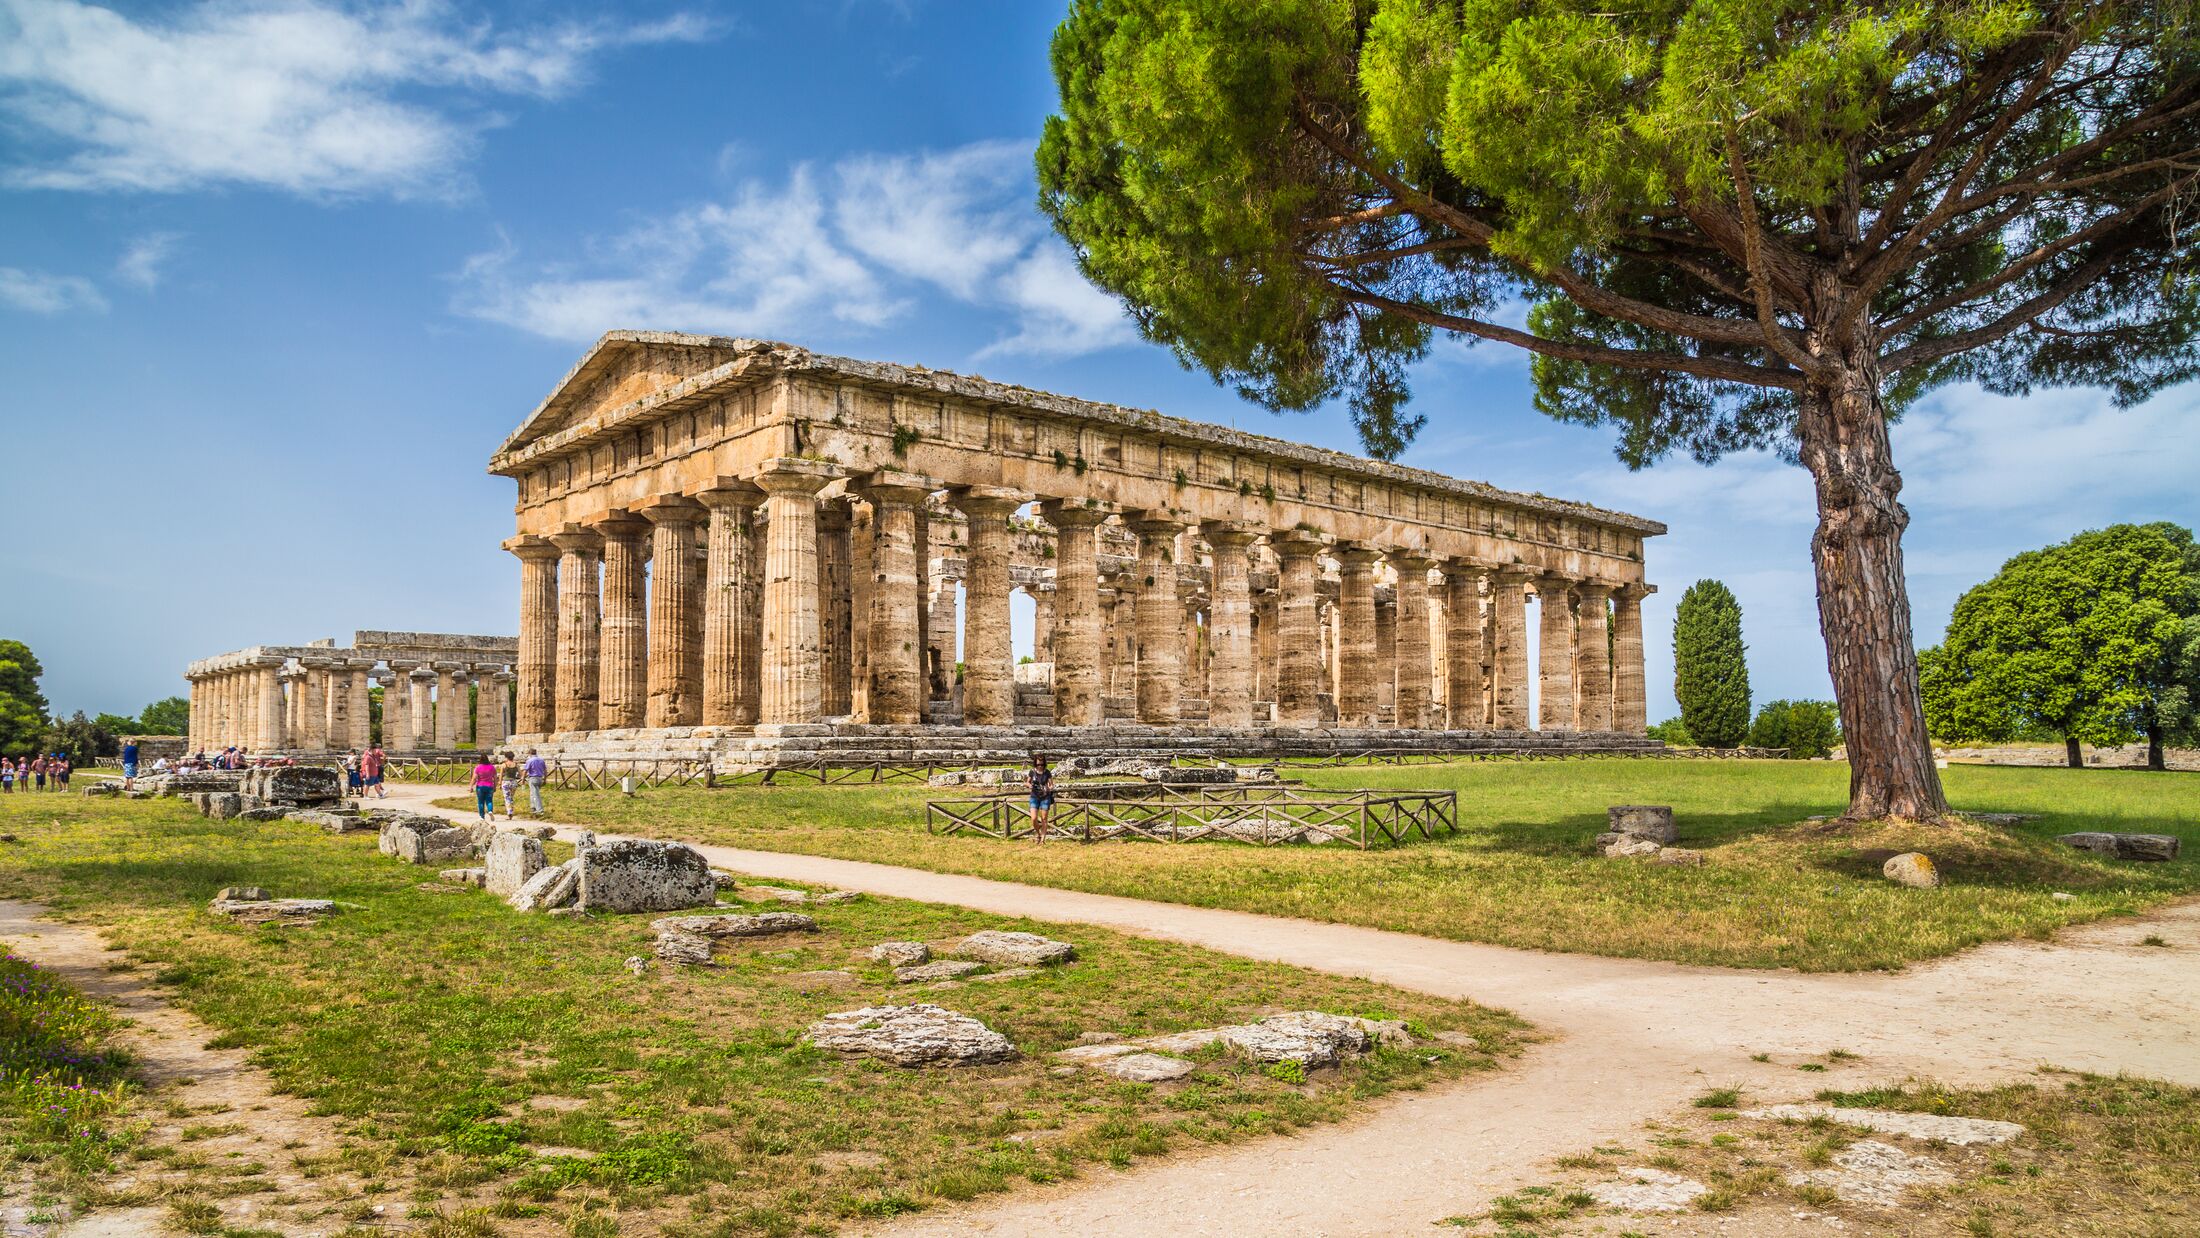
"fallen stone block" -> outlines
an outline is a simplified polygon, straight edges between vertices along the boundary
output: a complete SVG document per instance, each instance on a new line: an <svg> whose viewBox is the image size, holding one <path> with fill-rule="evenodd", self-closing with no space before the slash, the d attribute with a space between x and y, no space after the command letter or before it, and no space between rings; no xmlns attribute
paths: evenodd
<svg viewBox="0 0 2200 1238"><path fill-rule="evenodd" d="M273 804L305 806L339 803L344 797L345 789L342 771L329 766L268 766L247 771L241 788L245 793L259 797Z"/></svg>
<svg viewBox="0 0 2200 1238"><path fill-rule="evenodd" d="M575 857L580 866L579 905L598 912L622 913L678 910L715 905L717 887L700 852L683 844L637 839L624 839L584 847Z"/></svg>
<svg viewBox="0 0 2200 1238"><path fill-rule="evenodd" d="M2165 862L2177 859L2182 841L2177 836L2156 834L2097 832L2079 832L2058 836L2058 841L2074 848L2122 860L2153 862Z"/></svg>
<svg viewBox="0 0 2200 1238"><path fill-rule="evenodd" d="M1671 845L1679 840L1671 806L1617 805L1608 807L1607 832L1648 839L1661 845Z"/></svg>
<svg viewBox="0 0 2200 1238"><path fill-rule="evenodd" d="M1003 970L968 977L971 983L988 983L1010 981L1028 978L1045 974L1044 968L1009 968Z"/></svg>
<svg viewBox="0 0 2200 1238"><path fill-rule="evenodd" d="M954 956L997 966L1028 967L1063 963L1075 958L1075 947L1069 943L1052 940L1033 933L985 930L968 935L948 952Z"/></svg>
<svg viewBox="0 0 2200 1238"><path fill-rule="evenodd" d="M167 776L164 789L166 793L179 796L195 793L212 792L241 792L246 770L199 770L173 773Z"/></svg>
<svg viewBox="0 0 2200 1238"><path fill-rule="evenodd" d="M280 806L264 806L243 809L238 815L238 819L260 823L285 819L291 810Z"/></svg>
<svg viewBox="0 0 2200 1238"><path fill-rule="evenodd" d="M1828 1189L1845 1202L1883 1207L1899 1206L1904 1192L1911 1187L1943 1185L1954 1181L1954 1174L1933 1158L1914 1155L1892 1145L1869 1139L1860 1140L1832 1156L1833 1167L1790 1175L1789 1182L1798 1185L1813 1185Z"/></svg>
<svg viewBox="0 0 2200 1238"><path fill-rule="evenodd" d="M212 912L232 919L240 923L294 926L312 923L333 913L335 909L334 901L322 899L269 899L225 900L217 898L208 905Z"/></svg>
<svg viewBox="0 0 2200 1238"><path fill-rule="evenodd" d="M232 792L205 793L200 804L202 813L211 819L224 820L236 818L244 809L243 795Z"/></svg>
<svg viewBox="0 0 2200 1238"><path fill-rule="evenodd" d="M451 884L481 887L485 884L488 870L478 867L444 869L438 873L438 880Z"/></svg>
<svg viewBox="0 0 2200 1238"><path fill-rule="evenodd" d="M680 932L710 938L767 936L791 932L815 932L819 929L814 919L806 915L784 912L768 912L756 915L722 915L667 917L652 921L651 928L659 932Z"/></svg>
<svg viewBox="0 0 2200 1238"><path fill-rule="evenodd" d="M265 888L257 886L232 886L221 889L214 897L215 902L236 902L267 901L272 899L272 893Z"/></svg>
<svg viewBox="0 0 2200 1238"><path fill-rule="evenodd" d="M1820 1119L1881 1133L1962 1146L1990 1145L2007 1142L2024 1133L2022 1124L1996 1120L1825 1105L1783 1104L1740 1112L1743 1118L1805 1122Z"/></svg>
<svg viewBox="0 0 2200 1238"><path fill-rule="evenodd" d="M1183 1078L1198 1069L1195 1063L1181 1059L1150 1053L1135 1052L1107 1057L1095 1066L1101 1072L1126 1081L1148 1083L1167 1082Z"/></svg>
<svg viewBox="0 0 2200 1238"><path fill-rule="evenodd" d="M926 1002L912 1005L880 1006L829 1014L811 1025L805 1037L821 1049L884 1060L893 1064L910 1067L934 1065L965 1066L1005 1062L1019 1055L1009 1039L975 1019Z"/></svg>
<svg viewBox="0 0 2200 1238"><path fill-rule="evenodd" d="M870 948L865 955L872 961L896 967L918 966L931 960L931 952L929 946L921 942L898 941L881 943Z"/></svg>
<svg viewBox="0 0 2200 1238"><path fill-rule="evenodd" d="M1231 1049L1255 1061L1270 1064L1291 1061L1309 1069L1335 1065L1347 1054L1365 1053L1371 1045L1370 1036L1357 1020L1318 1012L1297 1012L1263 1019L1257 1023L1221 1029L1219 1039Z"/></svg>
<svg viewBox="0 0 2200 1238"><path fill-rule="evenodd" d="M710 965L712 961L712 939L695 934L673 931L659 932L654 949L655 956L670 962L687 965Z"/></svg>
<svg viewBox="0 0 2200 1238"><path fill-rule="evenodd" d="M1882 866L1882 874L1886 879L1907 887L1921 889L1938 888L1942 883L1937 867L1929 857L1920 852L1906 852L1888 858Z"/></svg>
<svg viewBox="0 0 2200 1238"><path fill-rule="evenodd" d="M469 830L450 827L439 818L410 817L385 823L380 827L378 848L381 852L409 863L424 865L442 863L461 858L469 858L475 854L473 839Z"/></svg>
<svg viewBox="0 0 2200 1238"><path fill-rule="evenodd" d="M539 840L511 832L503 832L492 839L484 854L484 887L493 894L508 899L519 892L535 875L547 866L544 848Z"/></svg>
<svg viewBox="0 0 2200 1238"><path fill-rule="evenodd" d="M577 898L579 886L578 860L574 859L540 871L508 899L509 905L519 912L538 912L564 908Z"/></svg>
<svg viewBox="0 0 2200 1238"><path fill-rule="evenodd" d="M1641 856L1654 856L1663 849L1663 845L1650 838L1614 832L1607 832L1596 836L1595 845L1598 853L1608 858L1623 858Z"/></svg>
<svg viewBox="0 0 2200 1238"><path fill-rule="evenodd" d="M983 971L983 964L970 961L944 960L924 964L897 968L894 973L896 982L904 984L956 980Z"/></svg>
<svg viewBox="0 0 2200 1238"><path fill-rule="evenodd" d="M358 832L375 828L374 823L355 810L339 810L301 808L283 810L286 819L300 823L315 826L332 833Z"/></svg>

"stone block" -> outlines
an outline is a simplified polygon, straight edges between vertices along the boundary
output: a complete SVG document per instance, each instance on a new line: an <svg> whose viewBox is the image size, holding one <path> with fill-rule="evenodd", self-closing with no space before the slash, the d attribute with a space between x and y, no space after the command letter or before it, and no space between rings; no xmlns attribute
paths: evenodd
<svg viewBox="0 0 2200 1238"><path fill-rule="evenodd" d="M1069 943L1052 940L1032 933L985 930L967 936L949 952L955 956L997 966L1019 967L1038 966L1067 962L1075 957L1075 947Z"/></svg>
<svg viewBox="0 0 2200 1238"><path fill-rule="evenodd" d="M578 893L579 865L577 858L538 872L506 901L519 912L548 911L563 908L574 901Z"/></svg>
<svg viewBox="0 0 2200 1238"><path fill-rule="evenodd" d="M955 980L972 975L983 970L983 964L970 961L945 960L918 965L897 968L894 973L896 982L904 984Z"/></svg>
<svg viewBox="0 0 2200 1238"><path fill-rule="evenodd" d="M886 964L897 968L920 965L931 960L930 947L923 942L905 941L879 943L866 951L866 957L874 962Z"/></svg>
<svg viewBox="0 0 2200 1238"><path fill-rule="evenodd" d="M1889 880L1906 887L1922 889L1939 888L1941 879L1933 860L1921 852L1906 852L1887 858L1882 867L1883 876Z"/></svg>
<svg viewBox="0 0 2200 1238"><path fill-rule="evenodd" d="M1621 805L1608 807L1608 831L1639 838L1646 838L1661 845L1670 845L1679 841L1671 807L1666 806Z"/></svg>
<svg viewBox="0 0 2200 1238"><path fill-rule="evenodd" d="M273 803L303 806L335 803L343 799L345 791L342 772L336 768L323 766L270 766L247 771L243 790Z"/></svg>
<svg viewBox="0 0 2200 1238"><path fill-rule="evenodd" d="M2172 835L2099 832L2079 832L2058 836L2058 841L2072 847L2117 859L2153 862L2166 862L2176 859L2180 849L2180 839Z"/></svg>
<svg viewBox="0 0 2200 1238"><path fill-rule="evenodd" d="M619 913L678 910L715 905L717 886L701 853L683 844L637 839L622 839L587 847L579 852L579 905L591 911Z"/></svg>
<svg viewBox="0 0 2200 1238"><path fill-rule="evenodd" d="M485 888L492 894L509 899L547 865L543 845L539 840L512 832L502 832L493 838L484 852Z"/></svg>
<svg viewBox="0 0 2200 1238"><path fill-rule="evenodd" d="M207 793L203 798L202 812L211 819L225 820L237 817L244 809L243 797L239 793L229 792Z"/></svg>
<svg viewBox="0 0 2200 1238"><path fill-rule="evenodd" d="M1006 1062L1019 1054L1009 1039L977 1020L929 1003L872 1007L829 1014L809 1027L806 1037L820 1049L875 1058L906 1067L934 1065L961 1066Z"/></svg>
<svg viewBox="0 0 2200 1238"><path fill-rule="evenodd" d="M1103 1073L1125 1081L1151 1083L1178 1080L1194 1072L1198 1068L1195 1063L1181 1059L1156 1054L1136 1052L1108 1057L1094 1067Z"/></svg>
<svg viewBox="0 0 2200 1238"><path fill-rule="evenodd" d="M792 932L817 932L819 925L808 915L785 912L769 912L757 915L718 915L667 917L653 921L651 927L659 933L676 932L711 938L767 936Z"/></svg>
<svg viewBox="0 0 2200 1238"><path fill-rule="evenodd" d="M438 880L446 883L458 885L467 885L479 888L485 884L488 870L480 867L468 867L441 870L438 874Z"/></svg>
<svg viewBox="0 0 2200 1238"><path fill-rule="evenodd" d="M473 838L469 830L449 826L439 818L411 816L407 818L386 822L381 826L378 847L381 852L409 863L423 865L443 863L454 859L469 858L474 854Z"/></svg>

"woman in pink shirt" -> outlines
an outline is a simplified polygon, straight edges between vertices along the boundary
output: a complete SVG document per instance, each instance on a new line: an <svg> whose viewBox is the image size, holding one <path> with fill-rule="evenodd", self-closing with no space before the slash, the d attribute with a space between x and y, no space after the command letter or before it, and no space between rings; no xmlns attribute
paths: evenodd
<svg viewBox="0 0 2200 1238"><path fill-rule="evenodd" d="M484 757L475 766L473 772L473 784L477 799L477 811L481 821L486 822L492 818L497 780L497 767Z"/></svg>

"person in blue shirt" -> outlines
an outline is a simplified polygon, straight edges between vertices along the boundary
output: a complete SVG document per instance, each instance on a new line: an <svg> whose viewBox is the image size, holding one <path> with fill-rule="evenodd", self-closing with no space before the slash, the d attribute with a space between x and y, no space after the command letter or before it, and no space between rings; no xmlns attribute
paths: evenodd
<svg viewBox="0 0 2200 1238"><path fill-rule="evenodd" d="M133 736L124 743L121 756L125 791L134 789L134 781L137 776L141 749Z"/></svg>
<svg viewBox="0 0 2200 1238"><path fill-rule="evenodd" d="M547 764L535 749L531 749L523 770L528 790L532 817L540 817L544 811L542 790L547 774Z"/></svg>

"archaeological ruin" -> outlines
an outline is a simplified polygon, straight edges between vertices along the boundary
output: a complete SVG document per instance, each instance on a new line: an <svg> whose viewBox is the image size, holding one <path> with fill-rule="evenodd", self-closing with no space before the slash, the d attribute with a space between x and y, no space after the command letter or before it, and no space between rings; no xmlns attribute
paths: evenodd
<svg viewBox="0 0 2200 1238"><path fill-rule="evenodd" d="M489 471L515 480L521 594L514 741L572 755L1023 752L1077 729L1082 743L1253 754L1385 746L1602 750L1646 748L1643 649L1644 539L1666 530L1649 519L1175 418L925 369L827 356L777 342L622 330L605 335L496 452ZM1029 595L1037 636L1024 662L1011 645L1012 593ZM1531 600L1540 656L1528 664Z"/></svg>
<svg viewBox="0 0 2200 1238"><path fill-rule="evenodd" d="M324 639L300 646L260 645L195 661L186 668L190 702L188 751L217 751L235 744L257 754L304 755L364 750L371 735L371 684L382 688L382 742L386 752L416 754L451 752L466 744L486 750L502 743L510 732L512 683L519 643L516 637L361 630L347 648Z"/></svg>

